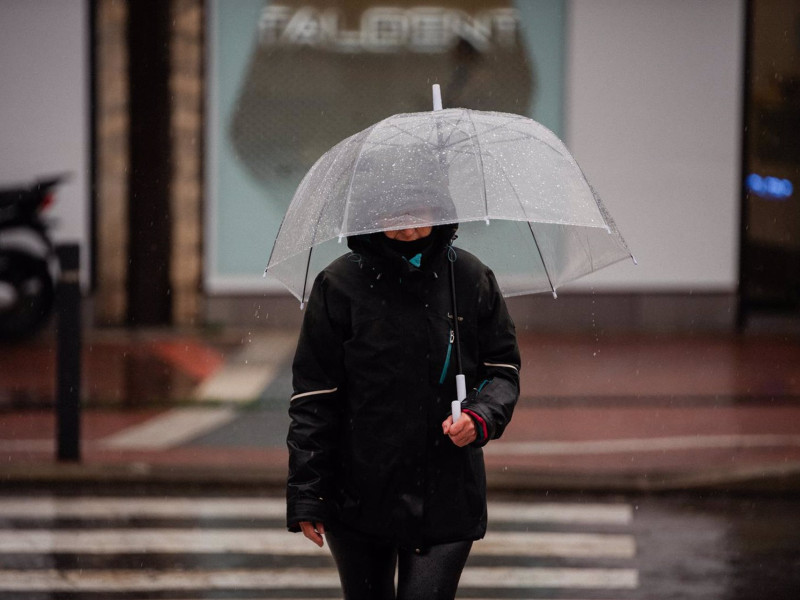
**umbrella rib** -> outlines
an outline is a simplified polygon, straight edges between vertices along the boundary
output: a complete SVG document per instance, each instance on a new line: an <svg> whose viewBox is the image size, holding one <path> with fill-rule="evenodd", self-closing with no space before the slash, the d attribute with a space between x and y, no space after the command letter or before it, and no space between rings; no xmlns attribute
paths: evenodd
<svg viewBox="0 0 800 600"><path fill-rule="evenodd" d="M309 275L311 256L313 251L314 245L313 241L316 241L316 237L323 214L322 209L317 217L314 227L314 231L312 239L312 244L309 248L306 267L304 278L303 292L301 298L301 308L305 301Z"/></svg>
<svg viewBox="0 0 800 600"><path fill-rule="evenodd" d="M401 128L393 123L389 124L396 130L393 135L380 142L371 142L377 146L384 145L394 147L402 147L402 144L398 145L387 143L399 136L405 134L410 135L407 130Z"/></svg>
<svg viewBox="0 0 800 600"><path fill-rule="evenodd" d="M445 148L449 147L449 140L455 130L456 126L464 119L460 117L458 122L456 122L447 139L440 144L438 141L435 145L428 139L401 127L395 123L388 123L389 127L395 130L395 135L381 141L371 142L377 146L403 147L403 143L398 145L387 143L399 135L406 135L417 140L422 144L438 148ZM453 146L464 143L464 140L458 140L453 142Z"/></svg>
<svg viewBox="0 0 800 600"><path fill-rule="evenodd" d="M486 181L484 169L482 147L477 133L477 129L472 118L471 113L467 111L468 120L473 130L473 142L477 149L478 172L480 173L482 182L482 189L485 211L485 216L487 224L489 223L489 219L488 196L486 186Z"/></svg>
<svg viewBox="0 0 800 600"><path fill-rule="evenodd" d="M429 141L422 137L408 130L400 128L399 126L393 123L390 123L389 126L396 130L398 134L404 134L417 140L422 143L427 145L431 145Z"/></svg>
<svg viewBox="0 0 800 600"><path fill-rule="evenodd" d="M272 260L280 233L286 220L286 215L285 213L277 232L275 241L272 246L269 257L267 262L267 266L264 271L264 275L265 277L269 269Z"/></svg>
<svg viewBox="0 0 800 600"><path fill-rule="evenodd" d="M376 127L382 123L381 122L369 128L362 141L359 148L359 153L353 166L348 187L347 195L345 198L345 204L342 222L339 231L339 240L342 240L344 228L346 227L347 219L349 215L349 210L350 200L352 196L352 191L353 183L357 169L359 163L363 154L364 147L369 137Z"/></svg>
<svg viewBox="0 0 800 600"><path fill-rule="evenodd" d="M457 121L453 124L450 132L446 140L444 140L442 147L446 147L449 143L450 139L454 133L458 128L459 124L464 120L463 115L460 115ZM469 118L471 123L471 118L469 110L464 111ZM473 127L474 130L474 124Z"/></svg>
<svg viewBox="0 0 800 600"><path fill-rule="evenodd" d="M560 156L570 161L571 156L540 137L528 134L520 131L513 130L522 137L515 139L511 139L505 138L494 143L499 144L505 144L510 141L530 140L533 139L550 149Z"/></svg>
<svg viewBox="0 0 800 600"><path fill-rule="evenodd" d="M398 124L393 123L389 123L390 127L396 130L398 135L403 134L410 136L423 144L437 148L444 148L449 145L446 143L438 144L440 143L433 144L427 139L406 129L401 128ZM457 140L453 145L463 143L463 140ZM376 145L380 145L382 143L377 141ZM460 122L463 119L459 119Z"/></svg>
<svg viewBox="0 0 800 600"><path fill-rule="evenodd" d="M554 297L557 297L557 293L552 281L546 262L533 229L532 225L526 213L524 204L523 204L519 195L515 187L510 184L510 188L514 193L515 198L516 198L525 217L535 245L543 266L546 276ZM497 161L500 170L506 178L511 183L501 163Z"/></svg>
<svg viewBox="0 0 800 600"><path fill-rule="evenodd" d="M311 256L313 251L313 246L309 247L306 268L304 276L304 282L303 289L301 297L301 310L305 302L306 297L306 293L308 282L308 275L310 267Z"/></svg>
<svg viewBox="0 0 800 600"><path fill-rule="evenodd" d="M483 132L484 134L493 132L494 131L502 129L509 129L508 124L516 120L514 119L508 119L504 122L499 123L487 129ZM516 130L512 130L527 137L533 137L528 134L522 131Z"/></svg>
<svg viewBox="0 0 800 600"><path fill-rule="evenodd" d="M265 271L266 274L272 261L276 246L282 230L293 207L291 201L290 204L282 219L272 247ZM303 178L300 183L293 197L301 197L305 190L310 184L317 169L316 163ZM327 174L335 163L335 159L328 168L325 174Z"/></svg>
<svg viewBox="0 0 800 600"><path fill-rule="evenodd" d="M546 262L533 229L531 222L527 221L528 226L538 253L542 262L543 267L549 284L553 294L554 298L558 296L555 288L552 282Z"/></svg>
<svg viewBox="0 0 800 600"><path fill-rule="evenodd" d="M528 123L521 117L518 119L513 119L509 118L505 122L499 123L483 132L485 134L487 134L500 129L504 129L514 131L520 135L525 139L535 139L551 149L558 154L562 156L566 156L564 152L551 144L540 137L512 127L509 124L519 121L524 125ZM505 143L509 140L503 139L497 143Z"/></svg>
<svg viewBox="0 0 800 600"><path fill-rule="evenodd" d="M322 219L324 211L324 205L317 214L314 226L314 231L312 235L312 240L308 255L306 269L304 275L303 289L300 297L301 307L304 305L307 288L311 256L315 242L317 241L317 233L319 229L319 225ZM295 195L298 196L302 194L306 187L310 185L316 170L316 164L301 182ZM291 202L289 210L285 213L276 236L276 240L270 253L267 269L265 269L265 276L269 268L276 247L278 239L287 217L292 208ZM338 154L328 166L323 177L327 176L333 168L339 158Z"/></svg>

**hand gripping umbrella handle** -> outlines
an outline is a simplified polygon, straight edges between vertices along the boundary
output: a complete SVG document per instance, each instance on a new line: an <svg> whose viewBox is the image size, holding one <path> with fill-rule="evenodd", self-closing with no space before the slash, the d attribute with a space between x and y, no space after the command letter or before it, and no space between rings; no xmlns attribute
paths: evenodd
<svg viewBox="0 0 800 600"><path fill-rule="evenodd" d="M456 374L457 400L451 402L451 408L453 419L453 423L457 421L461 414L461 403L466 397L466 389L465 374Z"/></svg>

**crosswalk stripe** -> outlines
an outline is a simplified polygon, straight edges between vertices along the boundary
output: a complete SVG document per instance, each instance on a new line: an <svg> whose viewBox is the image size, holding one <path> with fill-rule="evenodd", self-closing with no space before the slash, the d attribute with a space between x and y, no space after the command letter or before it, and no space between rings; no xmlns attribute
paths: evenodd
<svg viewBox="0 0 800 600"><path fill-rule="evenodd" d="M0 515L9 518L105 518L111 516L122 518L198 518L202 517L231 518L284 518L286 513L285 501L281 499L253 497L203 498L168 497L156 498L53 497L49 498L0 498ZM535 503L525 504L490 502L488 510L490 522L523 522L588 523L611 525L628 525L632 520L633 512L631 506L626 504Z"/></svg>
<svg viewBox="0 0 800 600"><path fill-rule="evenodd" d="M632 589L638 587L638 573L635 569L559 568L484 567L466 569L462 575L459 587L482 588L486 587L499 588L524 587L567 588Z"/></svg>
<svg viewBox="0 0 800 600"><path fill-rule="evenodd" d="M286 516L284 498L251 496L87 497L0 496L0 595L51 593L103 594L123 592L128 596L158 592L187 597L235 591L249 595L330 598L340 597L339 580L328 549L317 547L298 534L289 534L280 524ZM632 505L624 503L536 502L523 503L489 502L490 531L486 538L475 543L471 555L478 559L463 572L460 587L473 597L524 593L525 589L560 590L557 595L567 594L571 597L637 589L639 576L631 561L636 555L636 542L629 530L634 514ZM588 534L575 529L580 525L600 529ZM83 557L74 561L59 562L62 557ZM2 568L3 557L11 560Z"/></svg>
<svg viewBox="0 0 800 600"><path fill-rule="evenodd" d="M629 525L633 518L633 511L631 505L618 503L585 503L532 503L528 504L489 502L488 513L490 522L499 521L528 522L589 523L609 525Z"/></svg>
<svg viewBox="0 0 800 600"><path fill-rule="evenodd" d="M132 498L81 497L77 498L65 497L54 497L50 498L0 498L0 512L4 517L29 518L95 518L112 516L122 518L140 517L145 518L200 518L204 517L227 518L284 518L286 513L286 501L273 498L247 497L213 498L162 497Z"/></svg>
<svg viewBox="0 0 800 600"><path fill-rule="evenodd" d="M312 544L302 536L275 529L186 529L153 529L59 530L16 530L0 531L0 553L75 553L118 554L128 552L151 553L209 553L276 554L296 556L313 556L324 555L328 552ZM627 535L564 533L496 533L474 544L472 555L501 555L567 557L599 557L628 558L635 555L634 539Z"/></svg>
<svg viewBox="0 0 800 600"><path fill-rule="evenodd" d="M191 572L140 570L91 571L79 570L60 571L49 569L37 571L0 570L0 591L94 592L113 591L141 592L167 589L194 590L234 589L239 590L297 588L312 589L339 588L339 579L335 569L280 569L207 571L195 570ZM565 588L632 589L638 587L638 573L632 569L527 568L519 567L482 568L468 568L461 577L461 588Z"/></svg>
<svg viewBox="0 0 800 600"><path fill-rule="evenodd" d="M627 535L564 533L543 533L539 532L521 533L502 533L494 532L473 545L472 555L560 557L596 557L631 558L635 556L635 544L633 536Z"/></svg>

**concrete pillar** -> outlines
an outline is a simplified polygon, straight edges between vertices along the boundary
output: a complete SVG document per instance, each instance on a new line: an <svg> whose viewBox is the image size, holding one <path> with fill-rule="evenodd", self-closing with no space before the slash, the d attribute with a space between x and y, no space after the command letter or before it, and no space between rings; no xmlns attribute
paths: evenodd
<svg viewBox="0 0 800 600"><path fill-rule="evenodd" d="M128 58L126 41L127 5L126 0L98 0L96 8L95 45L94 51L96 66L95 94L96 118L96 211L95 215L97 284L95 292L95 320L103 324L120 324L125 322L127 307L128 223L129 113L129 95L127 73Z"/></svg>

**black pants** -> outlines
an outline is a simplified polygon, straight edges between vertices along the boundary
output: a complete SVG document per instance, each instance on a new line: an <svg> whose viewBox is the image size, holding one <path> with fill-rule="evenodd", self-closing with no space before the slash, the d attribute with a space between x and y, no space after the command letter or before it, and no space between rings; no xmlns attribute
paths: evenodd
<svg viewBox="0 0 800 600"><path fill-rule="evenodd" d="M472 546L471 540L433 546L420 550L400 548L391 543L373 540L354 532L337 527L335 531L328 531L325 536L332 553L338 569L345 600L454 600L459 580ZM395 596L394 583L396 567L398 574L398 588Z"/></svg>

